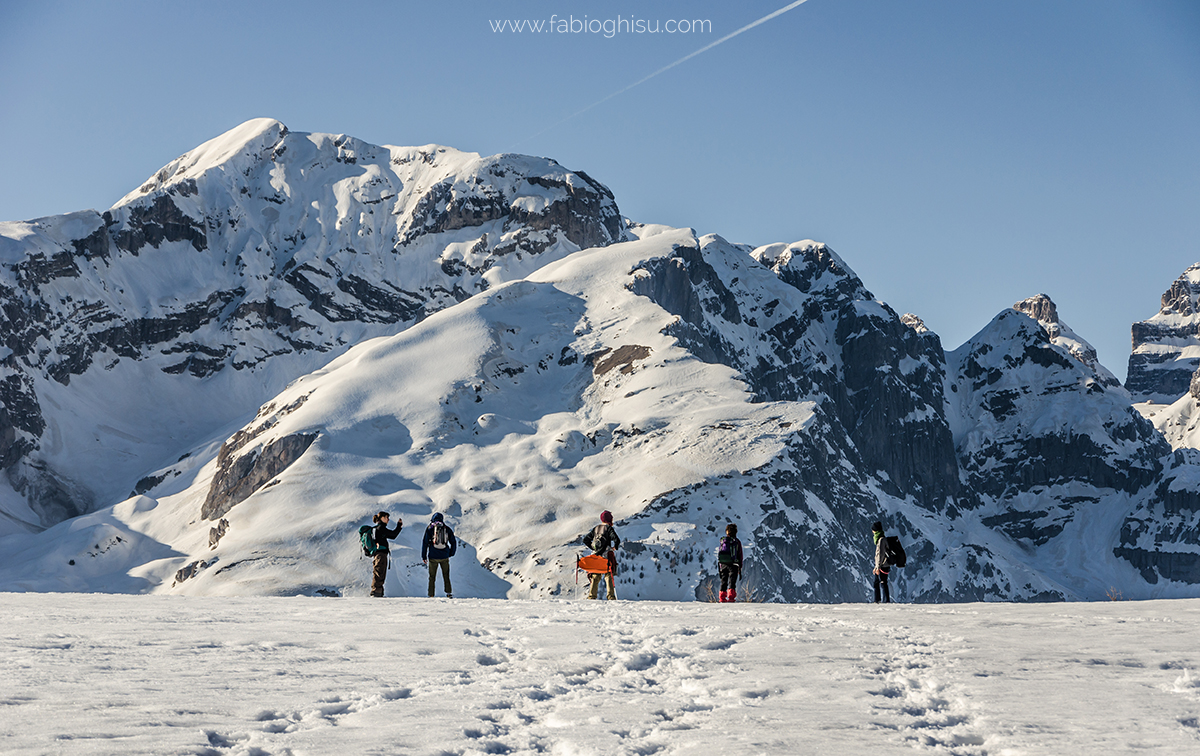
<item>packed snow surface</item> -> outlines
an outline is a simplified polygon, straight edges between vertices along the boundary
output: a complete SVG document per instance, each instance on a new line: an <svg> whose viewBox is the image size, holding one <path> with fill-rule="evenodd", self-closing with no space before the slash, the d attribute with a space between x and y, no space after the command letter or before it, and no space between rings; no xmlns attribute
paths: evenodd
<svg viewBox="0 0 1200 756"><path fill-rule="evenodd" d="M1200 657L1195 640L1200 601L1103 602L1086 604L793 605L494 600L235 598L61 594L0 594L0 627L6 652L0 657L0 743L5 754L713 754L914 754L1200 753Z"/></svg>

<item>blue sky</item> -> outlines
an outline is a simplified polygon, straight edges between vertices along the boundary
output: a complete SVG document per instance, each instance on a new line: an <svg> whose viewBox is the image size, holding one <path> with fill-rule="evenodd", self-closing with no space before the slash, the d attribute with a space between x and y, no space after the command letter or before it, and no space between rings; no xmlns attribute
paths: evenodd
<svg viewBox="0 0 1200 756"><path fill-rule="evenodd" d="M812 238L830 243L881 300L922 316L952 350L1016 300L1044 291L1057 302L1062 319L1098 348L1102 362L1123 378L1129 351L1129 324L1155 313L1161 292L1200 255L1200 3L1184 0L905 0L812 0L564 123L548 127L787 2L233 2L69 2L6 0L0 11L0 219L21 219L87 208L105 209L172 158L252 117L273 116L294 130L343 133L386 145L439 143L486 154L510 150L550 156L609 185L626 215L640 221L692 227L751 244ZM489 21L552 17L709 20L712 32L685 34L495 34Z"/></svg>

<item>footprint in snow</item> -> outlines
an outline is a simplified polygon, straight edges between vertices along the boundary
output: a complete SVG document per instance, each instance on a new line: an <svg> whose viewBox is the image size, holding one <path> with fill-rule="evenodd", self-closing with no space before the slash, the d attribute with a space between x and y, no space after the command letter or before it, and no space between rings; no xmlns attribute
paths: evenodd
<svg viewBox="0 0 1200 756"><path fill-rule="evenodd" d="M956 687L940 683L935 676L938 668L945 665L940 645L901 637L896 639L895 652L863 670L868 676L885 682L881 689L867 691L882 700L874 707L878 713L886 715L885 720L873 723L878 727L894 731L910 742L923 746L939 749L956 756L983 756L988 752L982 748L986 740L973 730L974 718L967 700Z"/></svg>
<svg viewBox="0 0 1200 756"><path fill-rule="evenodd" d="M738 641L737 639L729 638L730 639L716 640L701 644L700 648L704 650L713 651L723 651L728 649L735 645Z"/></svg>

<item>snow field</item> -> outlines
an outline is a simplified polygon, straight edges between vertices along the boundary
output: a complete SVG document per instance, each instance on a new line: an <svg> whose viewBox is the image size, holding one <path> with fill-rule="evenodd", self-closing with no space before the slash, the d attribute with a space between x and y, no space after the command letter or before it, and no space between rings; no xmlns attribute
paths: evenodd
<svg viewBox="0 0 1200 756"><path fill-rule="evenodd" d="M69 594L0 594L0 750L7 754L444 754L939 753L968 755L1156 752L1200 754L1200 682L1195 640L1200 600L1024 605L794 605L412 599L214 598Z"/></svg>

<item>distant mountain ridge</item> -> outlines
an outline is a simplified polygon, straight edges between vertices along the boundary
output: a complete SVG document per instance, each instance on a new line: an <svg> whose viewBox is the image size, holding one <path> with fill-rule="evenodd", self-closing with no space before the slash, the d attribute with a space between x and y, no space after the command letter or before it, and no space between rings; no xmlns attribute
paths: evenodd
<svg viewBox="0 0 1200 756"><path fill-rule="evenodd" d="M630 598L704 599L712 584L711 550L726 521L738 521L748 547L747 581L757 599L787 601L857 601L870 575L869 523L880 518L905 541L911 563L892 578L905 600L1041 600L1194 596L1200 589L1200 461L1184 443L1169 442L1043 293L1015 304L951 353L915 314L900 315L875 298L841 256L814 240L751 248L692 231L627 222L607 188L550 160L510 155L483 158L439 147L376 147L342 136L296 133L266 119L247 124L177 159L111 210L0 225L0 277L10 352L3 359L0 453L13 489L0 502L12 517L44 521L94 508L37 535L11 534L0 557L0 589L352 595L366 592L354 531L374 510L391 509L410 524L396 545L392 592L423 593L423 576L411 563L421 522L436 510L454 519L464 547L455 568L477 596L560 596L568 589L579 538L602 508L614 511L625 542L619 591Z"/></svg>

